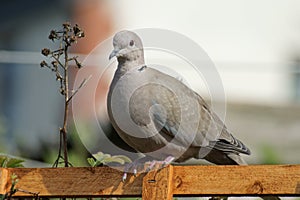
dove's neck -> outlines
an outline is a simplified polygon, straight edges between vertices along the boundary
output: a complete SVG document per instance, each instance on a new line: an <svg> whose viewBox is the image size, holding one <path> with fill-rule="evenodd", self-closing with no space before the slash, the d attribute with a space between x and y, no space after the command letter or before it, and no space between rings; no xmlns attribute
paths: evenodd
<svg viewBox="0 0 300 200"><path fill-rule="evenodd" d="M124 74L130 70L140 66L145 65L144 58L144 56L142 52L140 52L140 53L129 56L126 56L126 58L122 57L123 58L118 58L118 67L116 73L116 75L120 77L124 75Z"/></svg>
<svg viewBox="0 0 300 200"><path fill-rule="evenodd" d="M111 83L108 97L110 98L110 95L114 88L117 83L118 83L119 79L129 71L132 69L137 68L137 67L140 68L145 65L143 56L142 59L127 60L123 59L122 60L118 58L118 66L113 78L112 83ZM136 80L131 80L134 81Z"/></svg>

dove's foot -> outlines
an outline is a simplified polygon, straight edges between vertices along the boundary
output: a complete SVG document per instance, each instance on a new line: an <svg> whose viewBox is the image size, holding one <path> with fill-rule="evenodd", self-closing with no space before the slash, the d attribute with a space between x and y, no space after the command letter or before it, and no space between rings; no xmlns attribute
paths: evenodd
<svg viewBox="0 0 300 200"><path fill-rule="evenodd" d="M153 159L149 157L141 157L143 158L139 158L135 160L131 163L126 164L124 169L124 173L122 179L123 183L127 179L128 173L132 173L135 177L137 175L138 171L143 171L145 163L150 161Z"/></svg>
<svg viewBox="0 0 300 200"><path fill-rule="evenodd" d="M147 157L143 157L135 160L131 163L127 164L126 165L124 169L124 173L122 178L122 182L125 182L129 173L131 173L135 176L137 175L138 171L143 172L148 172L154 169L155 168L162 168L168 165L173 161L175 160L175 157L171 156L168 156L165 160L161 161L155 160L152 159L154 158Z"/></svg>
<svg viewBox="0 0 300 200"><path fill-rule="evenodd" d="M168 165L173 161L175 160L175 157L171 156L169 156L164 160L162 161L152 160L146 170L146 172L148 172L155 168L157 166L158 168L162 168Z"/></svg>

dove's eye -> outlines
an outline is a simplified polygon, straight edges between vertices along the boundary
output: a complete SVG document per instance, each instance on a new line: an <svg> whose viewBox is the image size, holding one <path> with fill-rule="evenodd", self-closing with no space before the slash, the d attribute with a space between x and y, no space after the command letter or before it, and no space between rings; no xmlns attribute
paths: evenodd
<svg viewBox="0 0 300 200"><path fill-rule="evenodd" d="M134 44L134 41L132 39L129 44L131 46L135 45Z"/></svg>

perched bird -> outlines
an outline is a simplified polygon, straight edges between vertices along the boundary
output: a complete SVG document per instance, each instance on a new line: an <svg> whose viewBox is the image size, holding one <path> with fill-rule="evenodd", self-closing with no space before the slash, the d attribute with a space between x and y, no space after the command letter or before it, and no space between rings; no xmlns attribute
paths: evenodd
<svg viewBox="0 0 300 200"><path fill-rule="evenodd" d="M250 150L239 140L234 137L223 123L201 96L188 87L181 81L173 77L147 66L144 61L144 54L142 42L138 35L130 31L121 31L116 34L113 39L113 43L114 49L108 58L117 57L118 62L118 66L109 89L107 104L108 114L111 122L118 135L133 149L155 160L162 161L167 164L173 161L178 162L182 162L191 158L204 159L215 164L224 165L246 165L240 154L245 154L250 155ZM263 199L268 200L277 200L281 198L274 196L264 196ZM126 179L126 171L122 179Z"/></svg>
<svg viewBox="0 0 300 200"><path fill-rule="evenodd" d="M118 62L118 66L109 89L107 105L109 117L113 126L121 138L131 147L137 151L146 154L156 160L182 162L191 158L204 159L213 163L218 164L231 165L236 164L241 165L246 164L239 154L250 154L250 150L240 141L231 134L223 123L201 96L188 87L182 82L175 78L145 65L143 47L141 39L134 32L126 31L121 31L116 34L113 39L113 43L114 49L108 58L117 57Z"/></svg>

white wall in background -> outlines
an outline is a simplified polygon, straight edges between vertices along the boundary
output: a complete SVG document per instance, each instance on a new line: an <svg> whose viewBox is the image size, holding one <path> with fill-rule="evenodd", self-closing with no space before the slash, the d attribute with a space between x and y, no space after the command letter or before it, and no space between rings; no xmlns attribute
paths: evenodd
<svg viewBox="0 0 300 200"><path fill-rule="evenodd" d="M112 2L112 8L116 10L114 16L117 30L124 29L147 28L161 28L168 29L182 33L198 43L208 54L216 64L222 77L226 93L229 100L234 101L247 101L259 103L283 103L289 101L290 97L290 64L289 62L290 56L300 49L300 1L295 0L279 1L266 0L266 1L253 0L245 1L234 0L224 1L217 0L207 1L201 1L197 0L185 1L168 0L164 1L155 0L151 1L141 0L133 0L129 2L127 1Z"/></svg>

